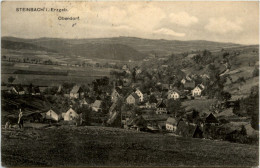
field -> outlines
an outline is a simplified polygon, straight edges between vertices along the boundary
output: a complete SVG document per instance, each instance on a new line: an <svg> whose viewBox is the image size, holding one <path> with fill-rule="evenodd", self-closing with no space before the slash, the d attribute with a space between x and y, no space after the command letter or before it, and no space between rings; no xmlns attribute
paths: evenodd
<svg viewBox="0 0 260 168"><path fill-rule="evenodd" d="M209 111L211 104L217 103L215 102L218 100L214 99L207 99L203 100L202 98L202 100L198 99L199 100L194 99L196 100L191 100L182 102L182 106L185 107L186 110L190 110L193 109L201 112L202 113L209 113Z"/></svg>
<svg viewBox="0 0 260 168"><path fill-rule="evenodd" d="M58 127L53 127L37 129L27 128L22 131L13 129L11 130L2 130L2 166L251 166L258 166L258 146L254 146L232 143L228 142L199 139L191 139L160 134L155 134L139 132L114 128L87 126L78 127L70 126L62 126Z"/></svg>
<svg viewBox="0 0 260 168"><path fill-rule="evenodd" d="M86 68L80 67L61 66L55 65L48 65L34 64L20 63L16 63L2 62L2 81L6 83L8 83L8 77L12 76L16 78L14 82L12 83L19 84L29 84L31 83L35 85L45 85L49 86L53 85L57 85L61 84L65 82L72 82L76 83L81 84L91 83L94 79L104 76L110 76L109 72L110 74L111 69L107 68L85 67ZM20 71L21 72L28 72L32 71L32 73L30 74L20 73L16 73ZM49 75L42 75L48 73L49 73ZM68 74L69 75L64 75L64 74ZM36 73L39 72L38 74Z"/></svg>

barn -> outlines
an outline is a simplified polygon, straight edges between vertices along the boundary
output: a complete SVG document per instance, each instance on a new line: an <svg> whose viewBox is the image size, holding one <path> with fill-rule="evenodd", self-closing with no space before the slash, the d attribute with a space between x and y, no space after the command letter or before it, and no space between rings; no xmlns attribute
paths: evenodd
<svg viewBox="0 0 260 168"><path fill-rule="evenodd" d="M51 108L47 113L46 111L45 118L46 119L56 121L60 120L59 119L59 115L52 110Z"/></svg>
<svg viewBox="0 0 260 168"><path fill-rule="evenodd" d="M80 116L71 108L65 113L62 114L64 115L62 115L64 119L64 121L71 121L76 119Z"/></svg>

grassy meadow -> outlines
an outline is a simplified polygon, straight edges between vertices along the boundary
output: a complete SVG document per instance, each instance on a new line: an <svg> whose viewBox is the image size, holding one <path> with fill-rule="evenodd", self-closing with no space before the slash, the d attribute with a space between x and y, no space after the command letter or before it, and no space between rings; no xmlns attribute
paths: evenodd
<svg viewBox="0 0 260 168"><path fill-rule="evenodd" d="M57 85L61 84L65 82L71 82L81 84L91 83L93 80L99 77L106 76L110 77L110 73L111 69L107 68L85 67L86 68L80 67L61 66L55 65L48 65L34 64L20 63L16 63L2 62L2 82L8 83L8 79L11 75L12 76L16 78L14 82L13 83L29 84L31 83L35 85L45 85L49 86L53 85ZM57 72L66 73L68 72L68 75L38 75L37 72ZM16 74L17 69L18 70L36 71L36 73L35 74Z"/></svg>
<svg viewBox="0 0 260 168"><path fill-rule="evenodd" d="M216 141L201 139L195 139L179 137L175 137L168 134L156 134L132 131L117 128L86 126L78 127L72 126L62 126L58 127L48 127L36 129L26 128L22 131L13 129L6 130L2 130L2 154L2 166L105 166L195 166L258 166L258 146L240 144L221 141Z"/></svg>

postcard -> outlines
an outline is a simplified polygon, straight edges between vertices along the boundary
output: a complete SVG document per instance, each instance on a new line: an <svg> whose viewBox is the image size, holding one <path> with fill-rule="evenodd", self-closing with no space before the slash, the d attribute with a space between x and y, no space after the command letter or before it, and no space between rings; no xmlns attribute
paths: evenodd
<svg viewBox="0 0 260 168"><path fill-rule="evenodd" d="M105 1L2 1L1 7L1 166L6 167L108 167L168 167L255 167L259 164L259 2L253 1Z"/></svg>

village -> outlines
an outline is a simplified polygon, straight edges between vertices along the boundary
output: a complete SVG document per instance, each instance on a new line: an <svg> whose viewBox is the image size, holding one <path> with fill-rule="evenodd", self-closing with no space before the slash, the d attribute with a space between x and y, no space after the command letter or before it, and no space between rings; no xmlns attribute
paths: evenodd
<svg viewBox="0 0 260 168"><path fill-rule="evenodd" d="M128 64L123 64L121 72L116 71L111 73L114 78L103 77L95 80L90 84L82 85L70 83L65 83L61 85L49 87L50 86L17 85L11 84L1 87L3 96L20 99L26 97L32 99L45 97L51 103L43 110L38 111L28 110L28 105L24 107L18 102L16 108L17 114L5 116L5 129L16 126L19 110L24 111L24 117L26 122L33 123L47 123L50 125L56 124L81 126L82 125L94 125L104 127L118 127L127 130L132 130L185 137L214 139L245 143L256 143L257 135L257 131L253 129L250 123L251 118L245 117L236 117L229 120L224 116L221 115L223 111L227 111L232 114L232 109L237 107L237 101L231 100L229 95L223 94L219 100L210 98L206 92L212 88L206 88L207 83L210 79L209 75L204 74L199 76L199 83L197 75L183 75L179 76L175 75L172 83L163 83L158 80L152 80L157 82L150 83L146 83L144 75L148 75L146 71L139 67L129 68ZM199 106L200 102L206 103L206 111L204 108L203 113L195 108L186 108L181 105L190 102L195 102L194 107ZM238 119L243 120L243 124L235 127L230 125ZM58 107L58 102L53 99L60 99L63 104ZM15 104L12 102L4 99L4 103ZM166 65L161 67L164 70L168 68Z"/></svg>

